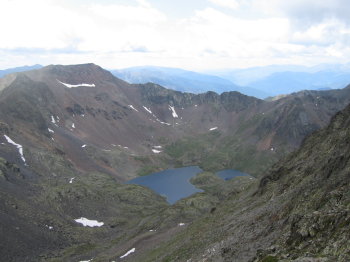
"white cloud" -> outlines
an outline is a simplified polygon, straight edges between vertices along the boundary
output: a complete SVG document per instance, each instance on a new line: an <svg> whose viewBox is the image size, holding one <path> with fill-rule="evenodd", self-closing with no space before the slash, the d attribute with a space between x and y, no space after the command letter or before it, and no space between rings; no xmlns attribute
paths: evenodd
<svg viewBox="0 0 350 262"><path fill-rule="evenodd" d="M210 0L208 1L216 5L227 8L231 9L235 9L234 10L238 8L239 7L239 3L235 0Z"/></svg>
<svg viewBox="0 0 350 262"><path fill-rule="evenodd" d="M153 6L151 0L126 1L122 4L93 0L78 4L74 1L50 0L5 0L0 2L1 15L0 22L3 26L0 38L0 68L39 63L46 64L57 63L70 64L93 62L109 68L115 68L149 64L197 69L231 67L240 67L284 63L299 63L312 64L342 59L343 62L350 58L350 31L347 14L350 8L345 4L345 0L297 0L293 1L281 0L207 0L207 7L195 10L184 19L174 18ZM218 7L233 9L233 15Z"/></svg>
<svg viewBox="0 0 350 262"><path fill-rule="evenodd" d="M94 4L88 8L93 12L93 13L97 15L99 19L104 18L108 19L114 22L122 23L123 26L128 26L129 23L136 24L141 24L149 26L155 25L155 24L164 22L166 20L166 16L156 9L152 8L146 1L141 1L139 0L140 6L116 5L118 4L110 5Z"/></svg>

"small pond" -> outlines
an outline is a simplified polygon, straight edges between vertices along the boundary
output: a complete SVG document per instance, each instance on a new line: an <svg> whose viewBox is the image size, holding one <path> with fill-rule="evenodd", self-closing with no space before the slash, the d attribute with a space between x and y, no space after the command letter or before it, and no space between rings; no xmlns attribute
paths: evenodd
<svg viewBox="0 0 350 262"><path fill-rule="evenodd" d="M223 170L216 172L216 176L217 175L221 178L225 180L229 180L235 177L240 176L249 176L248 174L241 172L237 170L231 169L226 169L228 170Z"/></svg>

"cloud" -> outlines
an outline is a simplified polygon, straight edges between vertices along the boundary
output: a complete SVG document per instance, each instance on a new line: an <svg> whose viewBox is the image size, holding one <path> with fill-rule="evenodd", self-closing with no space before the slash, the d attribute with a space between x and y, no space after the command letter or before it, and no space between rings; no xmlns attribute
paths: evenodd
<svg viewBox="0 0 350 262"><path fill-rule="evenodd" d="M350 26L347 14L350 10L345 0L287 0L207 0L204 8L201 0L191 2L191 6L200 1L202 5L183 16L175 17L155 7L155 0L114 1L95 0L83 1L55 0L5 0L0 2L2 31L0 38L0 66L11 65L18 66L24 64L68 63L94 62L110 68L149 64L188 68L213 68L254 66L267 64L290 63L303 63L312 64L339 59L346 62L350 57ZM223 7L234 11L228 13Z"/></svg>
<svg viewBox="0 0 350 262"><path fill-rule="evenodd" d="M324 0L320 1L316 0L310 0L306 1L298 0L294 0L292 1L281 1L280 8L289 16L297 21L308 25L321 22L325 20L332 19L336 19L348 23L350 22L349 11L350 11L349 0Z"/></svg>
<svg viewBox="0 0 350 262"><path fill-rule="evenodd" d="M239 5L239 3L235 0L210 0L208 1L216 5L227 8L235 10L238 9Z"/></svg>
<svg viewBox="0 0 350 262"><path fill-rule="evenodd" d="M92 13L98 17L95 18L102 19L107 19L113 22L117 22L122 23L123 26L128 26L130 23L135 24L142 24L146 25L151 26L155 24L163 22L166 20L166 16L156 9L151 6L150 4L143 0L138 0L139 5L135 6L129 5L119 5L115 4L111 5L93 4L89 8Z"/></svg>

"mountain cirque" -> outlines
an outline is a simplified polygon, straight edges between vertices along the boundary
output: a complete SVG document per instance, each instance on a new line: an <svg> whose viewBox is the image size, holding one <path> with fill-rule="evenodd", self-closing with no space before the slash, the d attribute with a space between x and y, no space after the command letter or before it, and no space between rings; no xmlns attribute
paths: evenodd
<svg viewBox="0 0 350 262"><path fill-rule="evenodd" d="M106 261L101 254L113 259L113 254L125 254L133 248L132 244L145 243L151 238L157 243L167 240L174 233L183 232L187 225L200 216L207 213L229 196L248 195L248 191L242 191L242 185L254 187L255 180L224 184L209 175L203 181L208 192L197 194L170 207L163 198L139 186L120 184L128 179L154 171L176 166L199 165L207 172L227 168L236 168L259 177L276 161L298 147L307 135L326 125L333 114L345 107L350 101L350 89L323 91L302 91L274 101L264 101L235 92L227 92L220 95L212 92L197 95L169 90L155 84L131 85L115 77L107 71L93 64L67 66L49 66L36 70L8 75L0 80L0 185L1 235L6 236L6 241L1 241L1 257L7 261L37 261L39 256L44 261L72 261L85 260L95 257L95 261ZM85 228L73 221L80 218L94 220L105 223L101 227ZM140 249L136 248L130 257L138 254ZM257 246L251 246L251 255L256 251ZM228 256L233 256L232 250L227 250ZM159 230L159 235L153 231L156 226Z"/></svg>

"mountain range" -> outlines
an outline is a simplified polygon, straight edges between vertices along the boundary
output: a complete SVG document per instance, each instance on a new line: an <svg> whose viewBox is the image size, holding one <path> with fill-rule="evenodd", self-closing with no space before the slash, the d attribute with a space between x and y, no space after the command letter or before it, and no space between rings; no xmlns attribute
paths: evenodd
<svg viewBox="0 0 350 262"><path fill-rule="evenodd" d="M311 90L334 89L341 88L350 83L350 68L349 64L323 64L311 67L287 65L280 65L231 70L213 71L209 71L210 74L216 75L229 80L239 85L251 87L255 89L269 94L269 96L274 96L284 94L288 94L304 90Z"/></svg>
<svg viewBox="0 0 350 262"><path fill-rule="evenodd" d="M4 70L0 70L0 77L4 77L5 75L18 72L22 72L31 70L38 69L42 68L42 66L38 64L30 66L26 66L20 67L6 69Z"/></svg>
<svg viewBox="0 0 350 262"><path fill-rule="evenodd" d="M217 76L206 74L175 68L148 66L144 66L140 67L134 67L116 70L111 70L113 75L130 83L137 84L142 84L150 82L158 84L170 89L184 92L199 93L203 93L209 91L219 93L231 91L237 91L243 94L260 98L263 98L269 95L269 94L254 88L236 85L231 81Z"/></svg>
<svg viewBox="0 0 350 262"><path fill-rule="evenodd" d="M322 91L303 91L266 101L234 91L220 93L210 92L195 94L171 90L154 83L130 84L116 77L110 72L94 64L66 65L52 65L29 71L8 74L0 80L0 233L7 238L0 241L1 257L6 261L76 261L94 259L93 261L117 261L129 251L136 254L125 257L125 261L197 261L200 257L213 261L250 261L255 257L264 261L278 261L285 257L298 258L304 250L315 256L321 254L331 259L338 252L329 240L339 236L336 242L344 254L342 259L348 259L344 237L348 230L346 208L348 204L347 190L348 186L346 145L347 121L349 116L350 88ZM191 181L205 191L170 205L163 198L147 188L123 183L132 178L168 168L198 164L205 172ZM213 175L215 171L229 168L238 169L249 173L257 179L239 178L226 183ZM94 218L101 227L85 228L74 222L80 218ZM327 214L331 223L342 223L344 230L335 227L333 236L323 223L328 223L321 214ZM317 225L314 233L303 231L314 220ZM316 247L320 238L323 245L318 249L305 245L310 240ZM340 196L340 204L334 207L334 216L331 203ZM304 192L311 200L303 203ZM278 243L279 247L271 248L272 243ZM309 216L308 210L316 211ZM345 108L344 112L333 115Z"/></svg>

